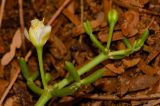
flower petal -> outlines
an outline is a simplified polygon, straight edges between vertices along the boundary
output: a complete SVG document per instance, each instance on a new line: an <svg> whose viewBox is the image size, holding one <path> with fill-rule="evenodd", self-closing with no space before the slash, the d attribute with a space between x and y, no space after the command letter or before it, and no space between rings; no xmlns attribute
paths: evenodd
<svg viewBox="0 0 160 106"><path fill-rule="evenodd" d="M24 32L24 36L30 41L29 35L27 29L25 27Z"/></svg>
<svg viewBox="0 0 160 106"><path fill-rule="evenodd" d="M48 39L49 37L49 35L51 31L51 26L47 25L49 26L45 26L43 29L43 30L40 35L39 38L41 41L40 43L44 45Z"/></svg>

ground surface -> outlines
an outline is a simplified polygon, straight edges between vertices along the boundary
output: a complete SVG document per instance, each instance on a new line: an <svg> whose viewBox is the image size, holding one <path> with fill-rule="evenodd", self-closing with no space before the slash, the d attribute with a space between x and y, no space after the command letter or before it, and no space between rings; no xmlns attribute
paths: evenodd
<svg viewBox="0 0 160 106"><path fill-rule="evenodd" d="M106 70L102 78L91 84L86 86L82 86L76 93L70 96L59 98L53 98L48 104L48 106L61 106L68 104L67 106L71 105L88 106L106 106L123 105L128 106L133 105L139 106L143 105L148 106L152 106L160 104L160 30L160 0L25 0L21 3L22 0L6 0L0 31L0 56L1 60L0 71L0 89L1 103L3 102L7 106L32 106L39 97L36 95L27 88L25 80L21 74L17 58L18 56L25 57L28 63L30 71L35 71L38 67L36 53L35 49L28 40L25 39L23 35L24 27L29 28L31 20L35 18L42 19L44 18L46 24L49 22L52 26L52 32L48 41L44 49L44 66L46 71L52 74L52 84L65 77L67 73L64 69L64 62L67 60L75 63L77 68L82 66L97 55L98 51L92 44L88 36L84 32L82 25L83 22L87 20L91 21L95 36L105 45L108 31L108 25L106 15L111 7L115 8L119 14L119 19L114 31L111 48L112 50L125 49L122 40L124 36L129 39L132 44L141 34L145 28L149 28L150 34L147 40L141 50L129 56L119 60L109 60L105 61L93 69L93 70L104 67ZM66 1L70 1L64 9L58 13L56 18L51 19ZM40 86L41 85L40 80L36 79L35 83ZM2 15L2 9L1 11L1 17Z"/></svg>

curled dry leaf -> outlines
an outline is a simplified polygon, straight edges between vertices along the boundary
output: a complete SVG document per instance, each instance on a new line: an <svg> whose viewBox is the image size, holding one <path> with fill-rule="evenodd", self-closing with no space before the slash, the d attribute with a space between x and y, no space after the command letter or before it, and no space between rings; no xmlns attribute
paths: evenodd
<svg viewBox="0 0 160 106"><path fill-rule="evenodd" d="M3 66L7 65L13 58L15 55L15 48L11 48L11 50L5 54L2 58L1 63Z"/></svg>
<svg viewBox="0 0 160 106"><path fill-rule="evenodd" d="M122 59L123 64L127 67L125 68L128 68L132 67L136 65L140 62L140 58L136 58L130 59L129 59L126 58Z"/></svg>
<svg viewBox="0 0 160 106"><path fill-rule="evenodd" d="M108 64L104 66L113 72L117 74L121 74L125 71L123 67L122 66L120 67L121 66L117 67L113 64Z"/></svg>
<svg viewBox="0 0 160 106"><path fill-rule="evenodd" d="M138 33L138 29L137 26L139 22L139 13L131 10L129 11L128 11L122 14L120 18L120 21L119 21L122 32L125 36L129 37L133 36Z"/></svg>
<svg viewBox="0 0 160 106"><path fill-rule="evenodd" d="M21 33L20 29L17 29L17 30L14 35L12 42L11 46L12 45L14 46L12 47L20 48L22 43L21 37Z"/></svg>
<svg viewBox="0 0 160 106"><path fill-rule="evenodd" d="M21 37L21 33L20 29L16 29L18 30L16 31L12 40L12 42L10 46L10 51L5 54L2 58L1 60L1 64L5 66L6 65L12 60L15 55L16 49L16 48L20 48L22 43Z"/></svg>

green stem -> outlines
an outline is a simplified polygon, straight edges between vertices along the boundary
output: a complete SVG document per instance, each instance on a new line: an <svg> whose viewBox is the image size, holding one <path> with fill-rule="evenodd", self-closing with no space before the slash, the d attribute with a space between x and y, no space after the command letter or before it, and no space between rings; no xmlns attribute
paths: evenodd
<svg viewBox="0 0 160 106"><path fill-rule="evenodd" d="M42 81L44 88L48 87L47 86L47 83L45 78L45 74L43 66L43 61L42 57L43 53L42 55L43 51L43 47L40 46L36 47L36 48L38 56L38 60L40 69L40 73Z"/></svg>
<svg viewBox="0 0 160 106"><path fill-rule="evenodd" d="M102 52L106 53L109 51L106 49L105 48L101 43L101 42L97 40L97 39L93 33L91 23L88 21L87 21L83 23L84 29L85 31L89 36L94 45L99 48Z"/></svg>
<svg viewBox="0 0 160 106"><path fill-rule="evenodd" d="M108 54L106 54L102 52L103 53L101 53L88 63L82 67L78 70L78 74L81 75L87 72L94 67L103 61L107 59L108 59ZM57 85L60 90L62 88L74 80L73 79L73 78L70 76L66 78L61 81L57 84L56 83L54 87L57 87ZM53 91L54 93L54 90Z"/></svg>
<svg viewBox="0 0 160 106"><path fill-rule="evenodd" d="M132 51L132 49L127 49L123 50L115 51L109 53L109 57L112 56L110 57L114 56L118 56L121 55L128 56Z"/></svg>
<svg viewBox="0 0 160 106"><path fill-rule="evenodd" d="M87 77L82 80L81 79L81 84L85 85L88 84L89 84L95 81L99 78L102 77L103 74L105 70L104 69L101 69L97 70L93 73Z"/></svg>
<svg viewBox="0 0 160 106"><path fill-rule="evenodd" d="M126 47L128 48L132 48L132 47L128 39L126 38L124 38L123 41Z"/></svg>
<svg viewBox="0 0 160 106"><path fill-rule="evenodd" d="M107 39L107 48L109 51L110 48L112 37L113 32L115 24L113 22L111 25L110 23L109 29L109 33Z"/></svg>
<svg viewBox="0 0 160 106"><path fill-rule="evenodd" d="M90 38L95 46L99 48L102 52L107 53L108 51L108 49L104 49L106 48L101 44L102 43L98 41L94 34L90 33L92 34L89 34Z"/></svg>
<svg viewBox="0 0 160 106"><path fill-rule="evenodd" d="M52 97L52 95L49 90L45 89L39 99L35 105L36 106L45 106L45 105Z"/></svg>

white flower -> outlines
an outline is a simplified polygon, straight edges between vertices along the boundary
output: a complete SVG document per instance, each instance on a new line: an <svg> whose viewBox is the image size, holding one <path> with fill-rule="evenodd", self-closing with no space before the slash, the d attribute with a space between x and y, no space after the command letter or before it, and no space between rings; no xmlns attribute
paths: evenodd
<svg viewBox="0 0 160 106"><path fill-rule="evenodd" d="M43 24L43 20L41 21L37 19L35 19L31 21L31 27L29 29L29 35L26 29L25 31L24 34L27 39L32 42L32 43L35 47L39 46L43 46L45 44L49 37L51 30L51 26L47 25L46 26Z"/></svg>

